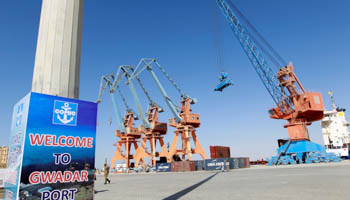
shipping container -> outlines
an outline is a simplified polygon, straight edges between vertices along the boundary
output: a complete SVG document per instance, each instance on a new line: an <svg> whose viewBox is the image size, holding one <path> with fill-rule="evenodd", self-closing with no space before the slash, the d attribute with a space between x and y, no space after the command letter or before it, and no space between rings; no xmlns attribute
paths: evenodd
<svg viewBox="0 0 350 200"><path fill-rule="evenodd" d="M232 169L238 169L239 167L239 158L230 158L232 159L232 163L233 165Z"/></svg>
<svg viewBox="0 0 350 200"><path fill-rule="evenodd" d="M210 146L210 153L211 159L222 158L230 158L230 147L218 146Z"/></svg>
<svg viewBox="0 0 350 200"><path fill-rule="evenodd" d="M190 167L190 171L196 171L196 166L195 161L189 161Z"/></svg>
<svg viewBox="0 0 350 200"><path fill-rule="evenodd" d="M195 162L196 170L197 171L201 171L205 170L205 161L203 160L196 160L198 161L193 161Z"/></svg>
<svg viewBox="0 0 350 200"><path fill-rule="evenodd" d="M210 155L211 159L213 159L217 158L216 154L217 150L216 151L216 146L210 146Z"/></svg>
<svg viewBox="0 0 350 200"><path fill-rule="evenodd" d="M159 172L170 172L171 170L171 163L157 163L156 166L156 171Z"/></svg>
<svg viewBox="0 0 350 200"><path fill-rule="evenodd" d="M209 159L205 160L205 170L222 170L222 166L226 163L229 163L229 166L233 166L232 163L232 159L223 158L219 158L217 159ZM226 170L226 165L225 168Z"/></svg>
<svg viewBox="0 0 350 200"><path fill-rule="evenodd" d="M239 160L239 168L245 168L245 159L242 157L238 158Z"/></svg>
<svg viewBox="0 0 350 200"><path fill-rule="evenodd" d="M171 165L171 171L173 172L177 172L181 171L183 167L181 166L183 165L181 161L177 161L179 162L172 162Z"/></svg>
<svg viewBox="0 0 350 200"><path fill-rule="evenodd" d="M171 171L174 172L181 172L192 171L196 171L196 166L195 161L180 161L176 162L172 162L171 165Z"/></svg>
<svg viewBox="0 0 350 200"><path fill-rule="evenodd" d="M244 160L245 158L245 168L249 168L250 166L250 162L249 157L245 157Z"/></svg>
<svg viewBox="0 0 350 200"><path fill-rule="evenodd" d="M229 169L234 169L234 162L232 158L229 158Z"/></svg>

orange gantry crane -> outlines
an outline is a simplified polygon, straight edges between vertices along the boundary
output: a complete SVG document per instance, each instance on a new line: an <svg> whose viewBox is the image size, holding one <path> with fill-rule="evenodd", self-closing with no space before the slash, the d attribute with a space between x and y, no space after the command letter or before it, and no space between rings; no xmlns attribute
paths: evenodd
<svg viewBox="0 0 350 200"><path fill-rule="evenodd" d="M158 114L164 111L159 105L152 100L149 94L145 88L139 77L135 77L143 91L149 102L149 108L147 114L147 119L144 117L138 97L132 82L132 79L128 76L129 78L127 83L130 87L131 91L133 92L133 96L139 110L141 117L143 117L143 124L139 126L140 132L144 134L141 140L141 144L136 153L135 158L135 167L139 167L138 166L140 162L144 164L143 159L147 157L151 157L152 161L152 166L156 166L157 157L167 157L168 153L168 150L165 145L163 138L167 133L167 123L161 122L158 121ZM157 152L157 142L159 142L161 148L161 152ZM147 140L151 151L147 151ZM131 72L135 71L134 70L131 65L130 67Z"/></svg>
<svg viewBox="0 0 350 200"><path fill-rule="evenodd" d="M111 96L114 110L115 110L118 125L118 129L115 134L119 139L116 144L113 145L117 147L111 162L112 169L113 167L114 169L116 161L121 160L125 161L127 168L129 168L131 163L130 160L134 159L134 155L130 153L133 145L136 152L138 148L138 143L142 135L138 128L134 127L134 120L138 119L137 115L129 107L117 83L128 74L124 72L124 73L120 74L120 70L125 71L122 65L118 70L118 71L115 77L111 74L107 76L103 76L101 79L100 89L98 97L97 103L101 103L102 96L108 85ZM123 119L122 117L116 101L116 97L114 95L115 89L116 87L125 105L127 111ZM142 160L143 162L143 158L139 158Z"/></svg>
<svg viewBox="0 0 350 200"><path fill-rule="evenodd" d="M143 125L140 126L140 130L144 135L142 139L141 140L141 144L139 149L137 150L135 158L135 167L138 167L139 163L143 161L142 158L149 157L151 157L152 161L152 166L156 166L156 158L159 157L167 157L168 153L168 150L165 145L163 138L163 136L167 134L167 123L163 123L158 121L159 106L155 105L150 107L148 111L148 116L149 128L147 128ZM159 144L161 148L161 152L156 152L157 141L159 141ZM147 152L146 149L147 141L149 142L149 146L151 150L151 152Z"/></svg>
<svg viewBox="0 0 350 200"><path fill-rule="evenodd" d="M115 166L116 161L120 160L124 160L126 163L127 168L131 167L130 166L130 160L135 158L136 155L132 155L131 152L131 148L133 144L136 151L139 149L137 142L138 143L141 136L142 135L138 128L133 127L134 116L134 112L128 112L125 116L124 120L125 132L121 132L121 130L116 130L116 134L115 135L120 138L119 139L115 145L117 148L111 162L111 166ZM122 150L123 148L125 152L123 155ZM143 162L144 161L142 157L140 158Z"/></svg>
<svg viewBox="0 0 350 200"><path fill-rule="evenodd" d="M169 151L167 154L167 161L170 162L172 161L174 155L181 155L184 160L186 155L188 156L188 160L192 160L192 154L199 154L203 159L207 159L205 153L196 135L196 130L200 125L200 115L191 113L190 103L195 105L196 101L185 94L182 91L155 59L142 58L130 76L127 82L133 89L132 81L135 77L136 80L141 73L146 70L150 72L151 75L159 89L174 118L169 119L169 125L175 128L175 135ZM182 99L181 105L181 109L182 110L178 111L175 105L167 94L163 86L160 82L153 69L154 66L158 68L165 76L171 83L181 95ZM143 116L143 113L137 96L134 91L134 100L138 106L140 115ZM177 142L179 135L181 138L181 148L177 150ZM146 130L150 128L147 120L143 120ZM190 142L192 138L195 146L193 149Z"/></svg>
<svg viewBox="0 0 350 200"><path fill-rule="evenodd" d="M169 162L173 157L175 155L181 155L183 160L185 159L185 155L188 155L188 160L192 160L192 154L200 154L203 159L207 159L205 153L196 135L196 128L200 127L200 115L191 113L190 103L194 104L195 102L188 97L182 100L181 105L181 109L180 113L181 121L177 122L176 118L169 119L169 125L175 128L175 135L169 151L168 158ZM179 135L180 135L182 143L182 148L177 150L177 143ZM192 138L195 146L195 148L191 148L190 138Z"/></svg>

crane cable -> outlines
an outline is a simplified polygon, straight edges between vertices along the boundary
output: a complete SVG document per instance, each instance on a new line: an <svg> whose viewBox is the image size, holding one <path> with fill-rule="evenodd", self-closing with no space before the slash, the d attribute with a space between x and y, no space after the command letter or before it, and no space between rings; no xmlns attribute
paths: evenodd
<svg viewBox="0 0 350 200"><path fill-rule="evenodd" d="M269 43L254 27L249 21L232 2L231 0L227 0L227 2L235 12L236 13L239 15L241 22L242 20L245 24L247 26L245 27L250 29L250 31L247 30L247 32L251 38L266 56L268 56L270 59L275 65L275 66L280 68L286 65L287 63ZM259 38L263 44L260 43L257 39L258 37ZM253 36L254 33L257 37L257 38ZM266 46L268 50L264 47L264 45Z"/></svg>
<svg viewBox="0 0 350 200"><path fill-rule="evenodd" d="M109 110L109 116L108 123L111 127L113 121L113 117L112 119L113 113L112 114L113 110L111 109L107 109ZM113 106L111 101L109 101L109 107L111 107L112 108Z"/></svg>
<svg viewBox="0 0 350 200"><path fill-rule="evenodd" d="M116 87L120 96L121 96L123 102L126 108L127 112L130 112L131 110L128 105L125 98L124 97L119 86L117 85Z"/></svg>
<svg viewBox="0 0 350 200"><path fill-rule="evenodd" d="M176 83L165 70L156 60L153 60L153 62L156 66L163 74L168 80L175 88L180 94L182 98L187 98L187 96L180 88ZM168 102L169 100L175 107L178 112L180 111L180 107L171 100L171 98L168 98ZM148 64L144 62L147 66Z"/></svg>
<svg viewBox="0 0 350 200"><path fill-rule="evenodd" d="M152 104L152 106L155 105L155 102L153 101L149 95L149 94L145 88L143 84L138 76L135 76L135 78L138 82L143 91L147 98L151 106Z"/></svg>
<svg viewBox="0 0 350 200"><path fill-rule="evenodd" d="M176 83L164 69L157 61L154 61L155 64L163 74L175 88L180 94L182 97L186 96L185 94L179 87Z"/></svg>
<svg viewBox="0 0 350 200"><path fill-rule="evenodd" d="M219 13L217 12L216 5L212 3L211 8L212 21L212 25L213 33L215 39L214 40L216 51L216 65L219 70L220 71L224 71L224 61L222 47L222 41L220 40L221 30L219 22L220 22L219 19L218 15Z"/></svg>

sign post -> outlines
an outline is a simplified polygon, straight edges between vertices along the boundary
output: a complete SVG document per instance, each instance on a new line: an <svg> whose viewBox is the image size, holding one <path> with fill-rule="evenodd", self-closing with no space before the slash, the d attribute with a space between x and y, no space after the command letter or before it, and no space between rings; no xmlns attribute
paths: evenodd
<svg viewBox="0 0 350 200"><path fill-rule="evenodd" d="M9 171L7 180L5 182L5 199L12 200L20 199L57 200L77 200L84 199L88 200L93 199L96 133L97 104L90 102L42 94L31 92L15 105L13 115L11 131L8 168Z"/></svg>

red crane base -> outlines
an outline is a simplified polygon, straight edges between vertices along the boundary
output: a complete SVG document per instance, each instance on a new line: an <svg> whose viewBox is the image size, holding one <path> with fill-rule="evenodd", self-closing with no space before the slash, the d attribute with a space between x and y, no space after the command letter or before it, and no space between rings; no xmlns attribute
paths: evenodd
<svg viewBox="0 0 350 200"><path fill-rule="evenodd" d="M288 129L288 133L290 140L294 141L301 140L310 140L308 131L307 126L312 124L310 123L312 122L305 122L305 120L303 119L297 119L293 121L295 122L288 122L290 123L284 126L284 127Z"/></svg>

